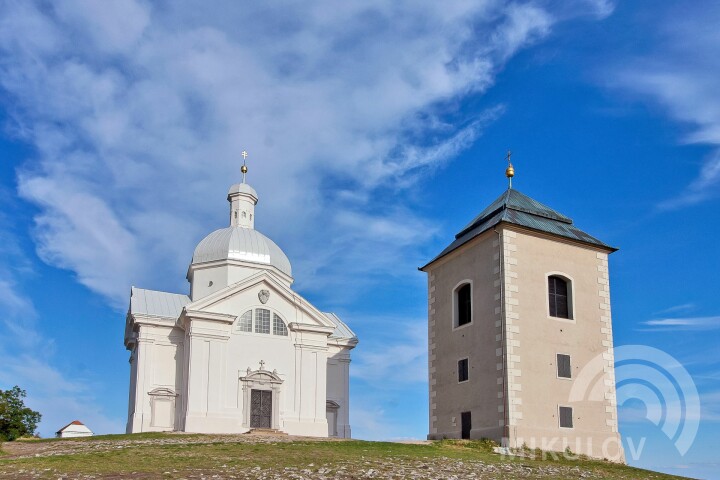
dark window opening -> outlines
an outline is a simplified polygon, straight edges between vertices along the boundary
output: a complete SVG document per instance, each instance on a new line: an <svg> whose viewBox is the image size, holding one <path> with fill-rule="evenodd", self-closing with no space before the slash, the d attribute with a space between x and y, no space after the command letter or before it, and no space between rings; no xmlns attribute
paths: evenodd
<svg viewBox="0 0 720 480"><path fill-rule="evenodd" d="M559 409L559 415L560 427L567 428L573 428L572 407L564 407L560 406Z"/></svg>
<svg viewBox="0 0 720 480"><path fill-rule="evenodd" d="M470 439L470 432L472 427L471 418L471 412L461 412L461 439Z"/></svg>
<svg viewBox="0 0 720 480"><path fill-rule="evenodd" d="M570 355L564 354L557 354L557 376L561 378L571 378L571 372Z"/></svg>
<svg viewBox="0 0 720 480"><path fill-rule="evenodd" d="M557 276L550 276L548 279L548 286L549 308L550 316L569 319L570 317L568 287L568 282L562 278Z"/></svg>
<svg viewBox="0 0 720 480"><path fill-rule="evenodd" d="M457 326L461 326L471 322L471 284L466 284L457 289L457 309L458 313Z"/></svg>
<svg viewBox="0 0 720 480"><path fill-rule="evenodd" d="M463 359L458 362L458 381L461 382L467 381L469 378L469 363L468 359Z"/></svg>

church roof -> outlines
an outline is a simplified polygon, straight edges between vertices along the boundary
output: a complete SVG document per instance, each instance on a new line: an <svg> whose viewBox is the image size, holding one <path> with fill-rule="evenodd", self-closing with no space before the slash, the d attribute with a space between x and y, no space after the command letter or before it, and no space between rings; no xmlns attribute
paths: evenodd
<svg viewBox="0 0 720 480"><path fill-rule="evenodd" d="M290 261L283 251L271 240L261 233L251 228L246 228L238 226L219 229L211 233L197 245L192 258L192 264L231 259L273 266L288 276L292 276L292 271Z"/></svg>
<svg viewBox="0 0 720 480"><path fill-rule="evenodd" d="M357 339L356 335L336 314L327 312L322 312L330 321L336 325L335 329L329 338L344 339Z"/></svg>
<svg viewBox="0 0 720 480"><path fill-rule="evenodd" d="M497 225L503 222L520 226L529 229L555 235L579 242L613 251L617 250L574 226L572 219L514 189L509 189L487 207L457 234L454 241L432 260L421 269L462 246L474 238Z"/></svg>
<svg viewBox="0 0 720 480"><path fill-rule="evenodd" d="M190 298L186 295L159 291L149 290L131 287L130 314L141 314L176 319L181 315L184 306L190 303Z"/></svg>

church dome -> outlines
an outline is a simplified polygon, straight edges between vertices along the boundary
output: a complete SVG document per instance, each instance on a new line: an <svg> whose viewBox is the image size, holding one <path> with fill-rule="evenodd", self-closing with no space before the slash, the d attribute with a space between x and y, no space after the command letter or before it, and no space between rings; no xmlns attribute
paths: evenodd
<svg viewBox="0 0 720 480"><path fill-rule="evenodd" d="M271 240L261 233L251 228L246 228L239 226L233 226L216 230L208 235L197 245L192 258L192 265L206 262L228 260L236 260L265 265L273 266L288 276L292 276L290 261L283 251Z"/></svg>
<svg viewBox="0 0 720 480"><path fill-rule="evenodd" d="M245 183L239 183L231 186L228 193L228 197L238 194L245 194L254 196L257 200L258 196L254 188L249 185Z"/></svg>

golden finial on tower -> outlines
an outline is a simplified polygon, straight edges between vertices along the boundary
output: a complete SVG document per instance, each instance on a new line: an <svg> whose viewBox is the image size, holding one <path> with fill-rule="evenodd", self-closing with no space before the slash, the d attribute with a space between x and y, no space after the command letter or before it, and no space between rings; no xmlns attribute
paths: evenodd
<svg viewBox="0 0 720 480"><path fill-rule="evenodd" d="M507 163L508 161L508 166L506 169L505 173L507 178L508 178L509 184L509 189L513 188L512 187L512 177L514 177L514 168L511 162L511 157L512 153L509 149L506 156Z"/></svg>
<svg viewBox="0 0 720 480"><path fill-rule="evenodd" d="M248 153L244 150L240 153L243 158L243 164L241 168L241 173L242 171L243 178L242 182L245 183L246 179L246 174L248 170L247 166L246 165L246 158L248 157Z"/></svg>

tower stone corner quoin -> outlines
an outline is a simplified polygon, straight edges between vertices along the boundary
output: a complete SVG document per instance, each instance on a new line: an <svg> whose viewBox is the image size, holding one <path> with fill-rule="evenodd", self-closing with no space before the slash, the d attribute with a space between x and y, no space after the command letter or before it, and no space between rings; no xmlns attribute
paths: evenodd
<svg viewBox="0 0 720 480"><path fill-rule="evenodd" d="M452 243L420 269L428 275L429 439L456 438L490 438L509 448L527 447L576 453L624 462L624 454L618 429L608 265L608 255L617 250L576 227L572 219L514 189L512 185L459 232ZM599 367L591 386L602 391L581 392L573 388L579 373L588 365Z"/></svg>

